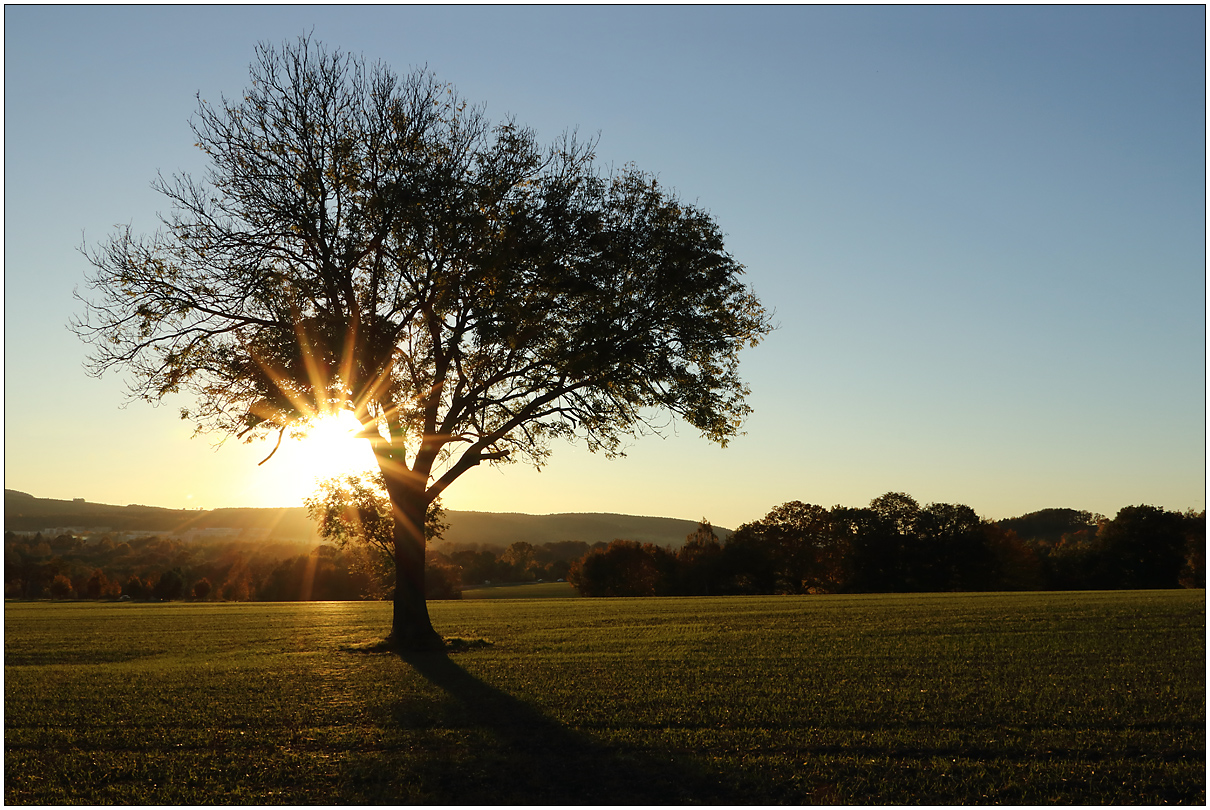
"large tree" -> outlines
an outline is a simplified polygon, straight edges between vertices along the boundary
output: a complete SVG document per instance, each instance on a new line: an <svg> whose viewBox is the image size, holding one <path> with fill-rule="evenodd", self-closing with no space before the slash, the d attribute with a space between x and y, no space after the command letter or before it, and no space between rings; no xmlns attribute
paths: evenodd
<svg viewBox="0 0 1210 810"><path fill-rule="evenodd" d="M680 200L634 166L605 172L594 165L594 145L565 134L548 148L510 118L496 124L423 69L403 75L303 39L280 47L258 46L248 88L238 98L200 104L191 126L210 164L204 178L160 176L154 185L172 204L159 232L145 237L125 227L84 253L93 265L84 313L73 326L91 344L90 369L128 371L133 396L155 401L179 392L193 395L182 415L201 429L251 439L288 433L320 415L351 409L371 441L392 507L397 583L391 641L405 648L440 645L424 604L424 521L427 505L476 464L520 459L541 464L553 438L579 438L593 450L618 455L626 438L660 428L659 413L672 413L722 445L735 434L749 410L737 371L738 351L766 335L770 322L708 212Z"/></svg>

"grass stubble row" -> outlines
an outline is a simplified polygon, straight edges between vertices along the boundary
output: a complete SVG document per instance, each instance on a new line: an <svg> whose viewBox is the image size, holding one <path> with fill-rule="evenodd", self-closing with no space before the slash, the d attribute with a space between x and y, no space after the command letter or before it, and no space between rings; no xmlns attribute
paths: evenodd
<svg viewBox="0 0 1210 810"><path fill-rule="evenodd" d="M1205 591L615 599L483 599L429 604L435 626L447 637L467 640L459 653L402 657L371 651L390 626L390 605L382 603L169 604L8 602L5 607L5 803L170 804L502 803L1191 804L1205 804Z"/></svg>

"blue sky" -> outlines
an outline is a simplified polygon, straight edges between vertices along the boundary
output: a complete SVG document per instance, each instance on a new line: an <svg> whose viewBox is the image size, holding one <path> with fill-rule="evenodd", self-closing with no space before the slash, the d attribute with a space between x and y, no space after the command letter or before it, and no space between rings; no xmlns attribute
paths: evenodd
<svg viewBox="0 0 1210 810"><path fill-rule="evenodd" d="M609 461L567 444L540 474L518 465L469 472L445 497L449 508L528 512L601 511L699 518L732 528L788 500L859 506L887 491L907 491L919 500L964 503L993 519L1059 505L1109 514L1128 504L1205 507L1205 10L1201 6L842 7L10 7L5 8L5 485L39 496L179 507L295 505L307 491L300 445L257 467L269 448L228 443L218 450L174 416L181 403L124 406L121 377L88 378L81 367L85 349L66 328L87 266L76 248L102 239L118 222L153 231L163 203L148 186L157 173L204 168L187 125L198 95L211 100L243 90L255 42L289 40L301 33L404 71L424 64L497 119L510 112L549 141L566 129L600 135L600 161L636 164L712 212L780 328L742 360L755 412L742 436L724 451L679 425L667 438L636 441L625 459Z"/></svg>

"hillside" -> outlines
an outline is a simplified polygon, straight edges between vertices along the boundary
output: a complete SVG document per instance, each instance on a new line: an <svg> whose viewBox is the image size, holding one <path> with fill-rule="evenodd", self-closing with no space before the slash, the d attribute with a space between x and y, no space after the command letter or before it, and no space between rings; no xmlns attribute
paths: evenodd
<svg viewBox="0 0 1210 810"><path fill-rule="evenodd" d="M70 529L79 531L144 532L183 534L192 530L215 529L259 530L282 540L317 540L313 525L302 507L270 509L232 508L209 510L176 510L134 504L123 506L40 498L22 492L4 489L4 530L24 532ZM655 543L662 546L679 546L698 524L691 520L611 514L576 513L544 515L450 511L445 515L449 528L435 548L446 552L474 545L503 548L516 541L525 541L537 545L560 541L605 542L620 538ZM715 531L723 538L730 532L720 528Z"/></svg>

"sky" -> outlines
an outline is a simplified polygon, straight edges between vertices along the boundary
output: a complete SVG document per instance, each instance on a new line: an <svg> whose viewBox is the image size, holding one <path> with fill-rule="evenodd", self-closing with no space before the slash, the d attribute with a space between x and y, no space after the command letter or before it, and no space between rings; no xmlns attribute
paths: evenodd
<svg viewBox="0 0 1210 810"><path fill-rule="evenodd" d="M384 7L4 7L4 486L42 497L187 508L298 506L313 488L312 454L297 441L258 467L272 446L199 437L176 415L187 400L128 404L120 373L94 379L82 369L87 348L67 329L89 266L78 248L99 243L120 223L152 233L167 205L150 187L158 172L201 174L205 166L187 125L198 101L242 92L257 42L281 43L303 34L403 72L424 65L497 120L510 113L548 142L568 130L598 136L602 165L634 163L712 214L778 328L740 361L754 411L740 436L721 449L682 423L631 444L625 458L612 460L561 444L541 472L516 464L471 470L445 493L447 509L533 513L606 512L699 519L732 529L788 501L858 507L891 490L930 502L964 503L991 520L1059 506L1112 515L1128 504L1203 509L1206 489L1205 10L1202 6Z"/></svg>

